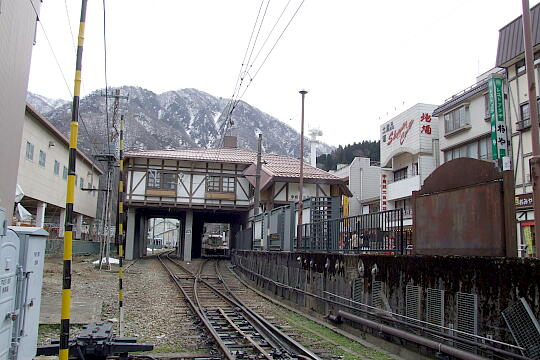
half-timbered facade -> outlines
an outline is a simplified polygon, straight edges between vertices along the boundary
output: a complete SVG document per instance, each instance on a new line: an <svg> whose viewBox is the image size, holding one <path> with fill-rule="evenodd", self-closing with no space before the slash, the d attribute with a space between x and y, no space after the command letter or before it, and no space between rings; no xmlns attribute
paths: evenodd
<svg viewBox="0 0 540 360"><path fill-rule="evenodd" d="M180 220L182 227L179 251L185 260L200 256L200 240L203 223L218 222L229 223L231 227L231 243L233 247L235 233L247 227L253 212L257 152L235 148L214 149L158 150L132 151L125 154L125 163L127 168L126 191L126 203L128 207L127 242L127 257L132 258L144 255L147 247L136 238L145 233L147 220L152 216L172 217ZM263 154L261 173L261 210L268 210L280 205L292 203L299 200L299 160L279 155ZM316 196L340 196L349 192L348 188L340 178L304 163L304 198Z"/></svg>

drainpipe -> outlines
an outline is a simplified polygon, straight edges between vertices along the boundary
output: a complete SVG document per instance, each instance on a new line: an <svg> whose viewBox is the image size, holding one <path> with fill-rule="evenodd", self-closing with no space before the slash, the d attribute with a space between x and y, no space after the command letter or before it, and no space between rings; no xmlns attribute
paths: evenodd
<svg viewBox="0 0 540 360"><path fill-rule="evenodd" d="M337 316L362 325L369 327L378 331L392 335L430 348L455 357L459 359L468 360L486 360L486 358L440 343L415 334L398 329L357 316L350 313L339 310Z"/></svg>

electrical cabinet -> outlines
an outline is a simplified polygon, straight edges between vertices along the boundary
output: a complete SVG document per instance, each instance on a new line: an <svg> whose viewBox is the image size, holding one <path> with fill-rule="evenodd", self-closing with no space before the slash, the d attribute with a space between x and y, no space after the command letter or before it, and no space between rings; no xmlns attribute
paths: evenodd
<svg viewBox="0 0 540 360"><path fill-rule="evenodd" d="M15 310L17 279L17 265L19 253L19 238L13 231L6 229L5 210L0 208L0 360L7 360L10 355L13 327L16 316Z"/></svg>
<svg viewBox="0 0 540 360"><path fill-rule="evenodd" d="M20 242L20 249L18 259L18 271L16 304L15 305L18 311L18 315L15 321L13 336L13 345L17 355L13 359L22 360L32 359L36 356L37 345L42 285L43 277L44 255L48 233L41 228L35 227L9 227L9 229L15 232L19 238Z"/></svg>
<svg viewBox="0 0 540 360"><path fill-rule="evenodd" d="M0 209L0 360L32 360L36 355L43 274L44 254L48 233L41 228L31 227L6 227L5 210Z"/></svg>

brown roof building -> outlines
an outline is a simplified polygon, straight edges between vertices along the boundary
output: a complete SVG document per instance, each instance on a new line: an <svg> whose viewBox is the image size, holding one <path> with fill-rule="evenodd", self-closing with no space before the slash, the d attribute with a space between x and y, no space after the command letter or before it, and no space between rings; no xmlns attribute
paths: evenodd
<svg viewBox="0 0 540 360"><path fill-rule="evenodd" d="M143 224L153 216L165 214L180 220L185 229L180 240L182 255L185 260L200 256L200 231L205 223L230 223L233 236L231 243L234 247L234 235L239 229L248 227L249 220L253 213L257 152L236 148L211 149L157 150L129 151L124 154L127 173L126 186L126 203L128 207L128 241L127 250L128 256L137 257L145 254L145 245L130 245L130 226L133 234L145 234L144 229L137 229L141 224L140 217ZM266 211L281 205L286 205L299 200L299 183L300 163L298 159L274 154L263 154L261 172L261 210ZM350 192L343 180L327 172L304 163L304 177L303 194L304 198L350 196Z"/></svg>

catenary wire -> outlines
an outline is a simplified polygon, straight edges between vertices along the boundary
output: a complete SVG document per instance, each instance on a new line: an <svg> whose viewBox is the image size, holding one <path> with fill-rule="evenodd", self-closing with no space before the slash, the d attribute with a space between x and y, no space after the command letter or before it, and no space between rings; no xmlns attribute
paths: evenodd
<svg viewBox="0 0 540 360"><path fill-rule="evenodd" d="M262 62L257 69L253 76L250 76L249 82L244 89L241 95L233 100L233 103L228 112L227 118L224 122L224 134L227 130L228 120L232 115L234 111L245 94L249 88L251 84L255 78L267 61L269 57L273 51L296 16L305 1L306 0L302 0L301 2L274 43ZM289 4L287 3L285 8L280 16L281 17L285 11Z"/></svg>
<svg viewBox="0 0 540 360"><path fill-rule="evenodd" d="M66 86L67 89L71 97L73 97L73 94L60 64L53 47L51 42L46 32L45 28L33 3L32 0L29 1L36 16L36 19L39 23L45 37L50 50ZM78 116L80 121L83 126L83 128L90 141L90 143L95 154L97 154L96 144L95 137L90 135L85 122L81 114L79 112Z"/></svg>
<svg viewBox="0 0 540 360"><path fill-rule="evenodd" d="M259 17L265 0L261 0L260 6L259 6L256 18L252 28L248 43L246 47L239 72L237 76L232 96L226 103L218 119L218 123L224 116L224 119L221 123L218 129L217 134L218 138L220 138L218 144L218 148L221 147L223 140L222 132L225 133L226 129L226 125L229 121L229 110L232 106L235 98L240 90L242 86L243 80L244 66L248 67L246 63L246 58L250 48L255 30L257 26Z"/></svg>

